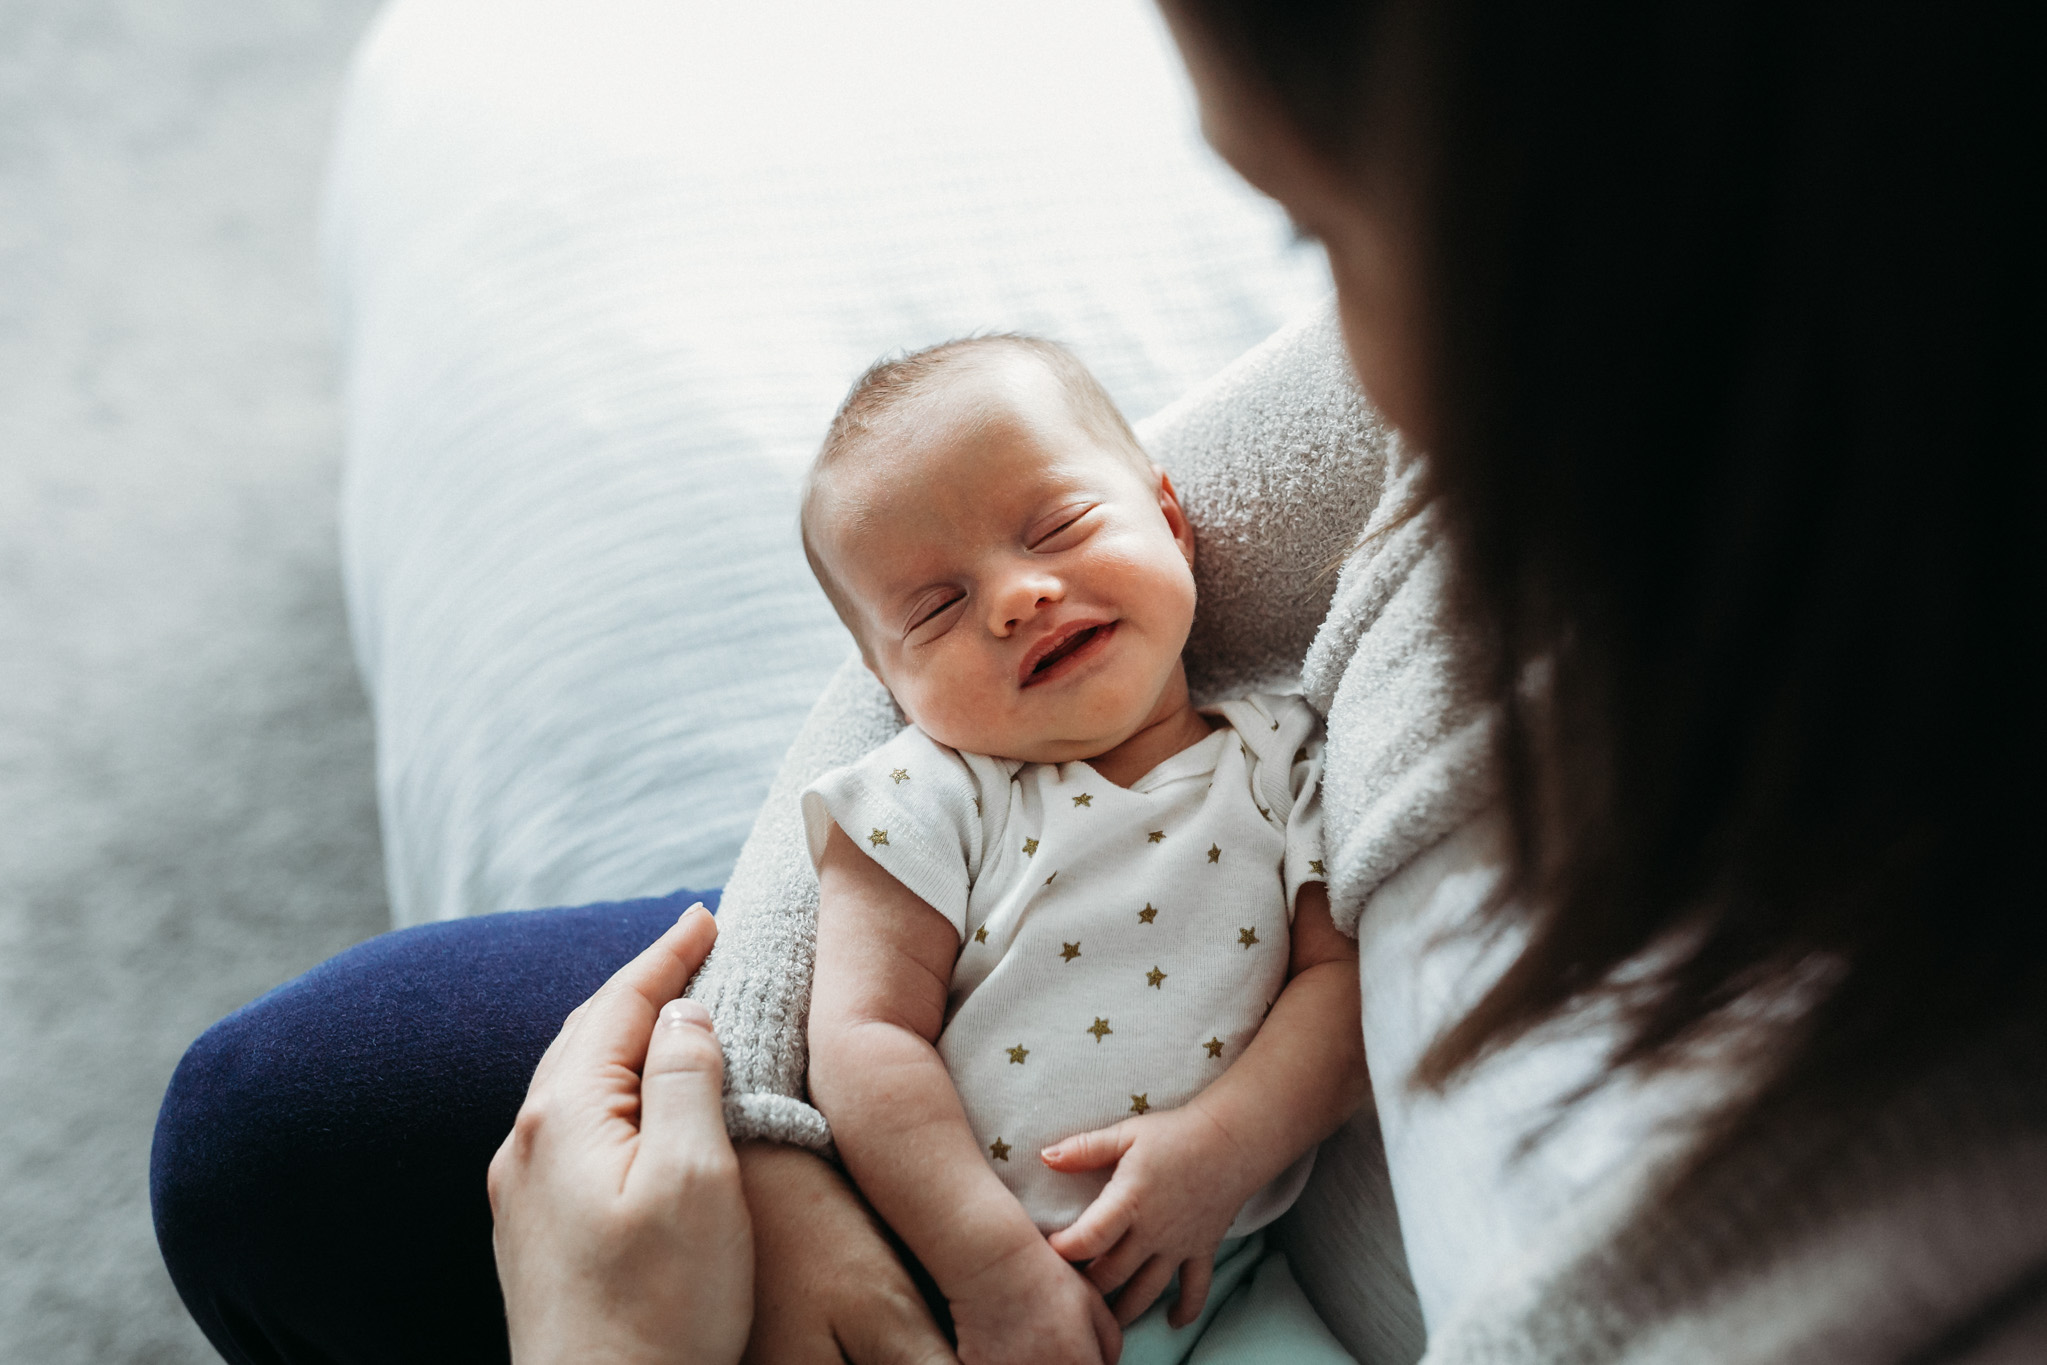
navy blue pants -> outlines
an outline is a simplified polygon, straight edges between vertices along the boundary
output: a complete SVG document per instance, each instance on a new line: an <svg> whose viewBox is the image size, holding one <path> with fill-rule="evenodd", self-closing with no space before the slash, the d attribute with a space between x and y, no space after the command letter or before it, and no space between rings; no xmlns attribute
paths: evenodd
<svg viewBox="0 0 2047 1365"><path fill-rule="evenodd" d="M358 945L223 1019L192 1045L172 1079L160 1112L151 1158L152 1203L159 1245L183 1301L216 1348L235 1365L365 1362L505 1362L508 1354L485 1186L487 1164L512 1123L534 1066L569 1012L699 899L715 908L718 893L679 892L665 898L481 917L392 932Z"/></svg>

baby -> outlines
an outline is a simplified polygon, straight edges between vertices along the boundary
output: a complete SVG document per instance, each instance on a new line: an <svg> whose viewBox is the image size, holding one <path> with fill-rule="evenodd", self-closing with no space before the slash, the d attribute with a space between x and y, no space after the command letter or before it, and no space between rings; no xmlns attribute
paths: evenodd
<svg viewBox="0 0 2047 1365"><path fill-rule="evenodd" d="M912 727L863 761L820 778L802 797L821 893L810 1032L812 1093L859 1188L922 1262L949 1303L963 1363L1102 1361L1123 1324L1125 1362L1180 1361L1209 1333L1201 1360L1349 1361L1256 1232L1286 1209L1304 1185L1314 1150L1363 1097L1355 944L1334 930L1322 881L1316 716L1299 697L1257 695L1202 711L1191 705L1181 656L1195 610L1194 540L1170 480L1148 459L1099 383L1063 348L1031 337L997 336L948 343L869 370L838 413L806 487L802 528L813 571Z"/></svg>

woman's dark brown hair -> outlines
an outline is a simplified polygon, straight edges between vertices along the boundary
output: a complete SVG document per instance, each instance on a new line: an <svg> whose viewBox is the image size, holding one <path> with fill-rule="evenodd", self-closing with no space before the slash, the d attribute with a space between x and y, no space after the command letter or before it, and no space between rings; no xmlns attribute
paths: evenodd
<svg viewBox="0 0 2047 1365"><path fill-rule="evenodd" d="M1667 1064L1773 982L1818 1001L1761 1070L1749 1107L1871 1102L1944 1047L2009 1026L2037 1027L2047 1006L2042 634L2047 628L2047 398L2042 43L2025 5L1621 0L1390 0L1376 4L1171 0L1251 89L1271 98L1313 149L1352 174L1370 146L1368 71L1410 101L1421 207L1435 490L1451 524L1465 605L1504 717L1499 752L1515 843L1505 912L1529 917L1529 947L1494 990L1425 1057L1420 1080L1441 1083L1478 1057L1596 994L1618 1002L1627 1026L1621 1064ZM1672 951L1657 973L1622 989L1614 972L1655 944Z"/></svg>

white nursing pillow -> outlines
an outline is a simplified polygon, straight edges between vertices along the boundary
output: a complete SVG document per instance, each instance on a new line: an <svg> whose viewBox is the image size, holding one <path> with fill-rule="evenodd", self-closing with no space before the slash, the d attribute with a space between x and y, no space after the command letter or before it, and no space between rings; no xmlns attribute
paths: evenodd
<svg viewBox="0 0 2047 1365"><path fill-rule="evenodd" d="M703 6L635 0L593 5L517 0L396 0L367 39L347 95L328 204L329 258L348 385L343 557L357 649L375 707L385 850L398 923L716 885L724 879L781 753L848 643L807 574L794 534L795 481L848 381L881 351L991 327L1039 331L1072 344L1135 419L1165 404L1326 292L1322 262L1202 147L1176 58L1144 0L1042 0L1000 7L932 0Z"/></svg>

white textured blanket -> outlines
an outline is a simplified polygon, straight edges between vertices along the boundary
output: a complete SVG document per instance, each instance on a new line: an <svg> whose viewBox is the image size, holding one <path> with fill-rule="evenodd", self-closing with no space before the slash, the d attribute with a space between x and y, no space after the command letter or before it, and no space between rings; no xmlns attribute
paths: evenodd
<svg viewBox="0 0 2047 1365"><path fill-rule="evenodd" d="M1153 412L1327 291L1325 267L1201 146L1176 61L1144 0L1035 0L1030 6L792 0L720 7L624 0L594 6L527 0L397 0L366 42L346 102L329 199L329 252L348 383L344 556L358 655L376 706L385 851L398 923L723 882L780 755L848 647L796 548L795 480L848 381L879 352L989 327L1036 330L1072 343L1134 418Z"/></svg>

